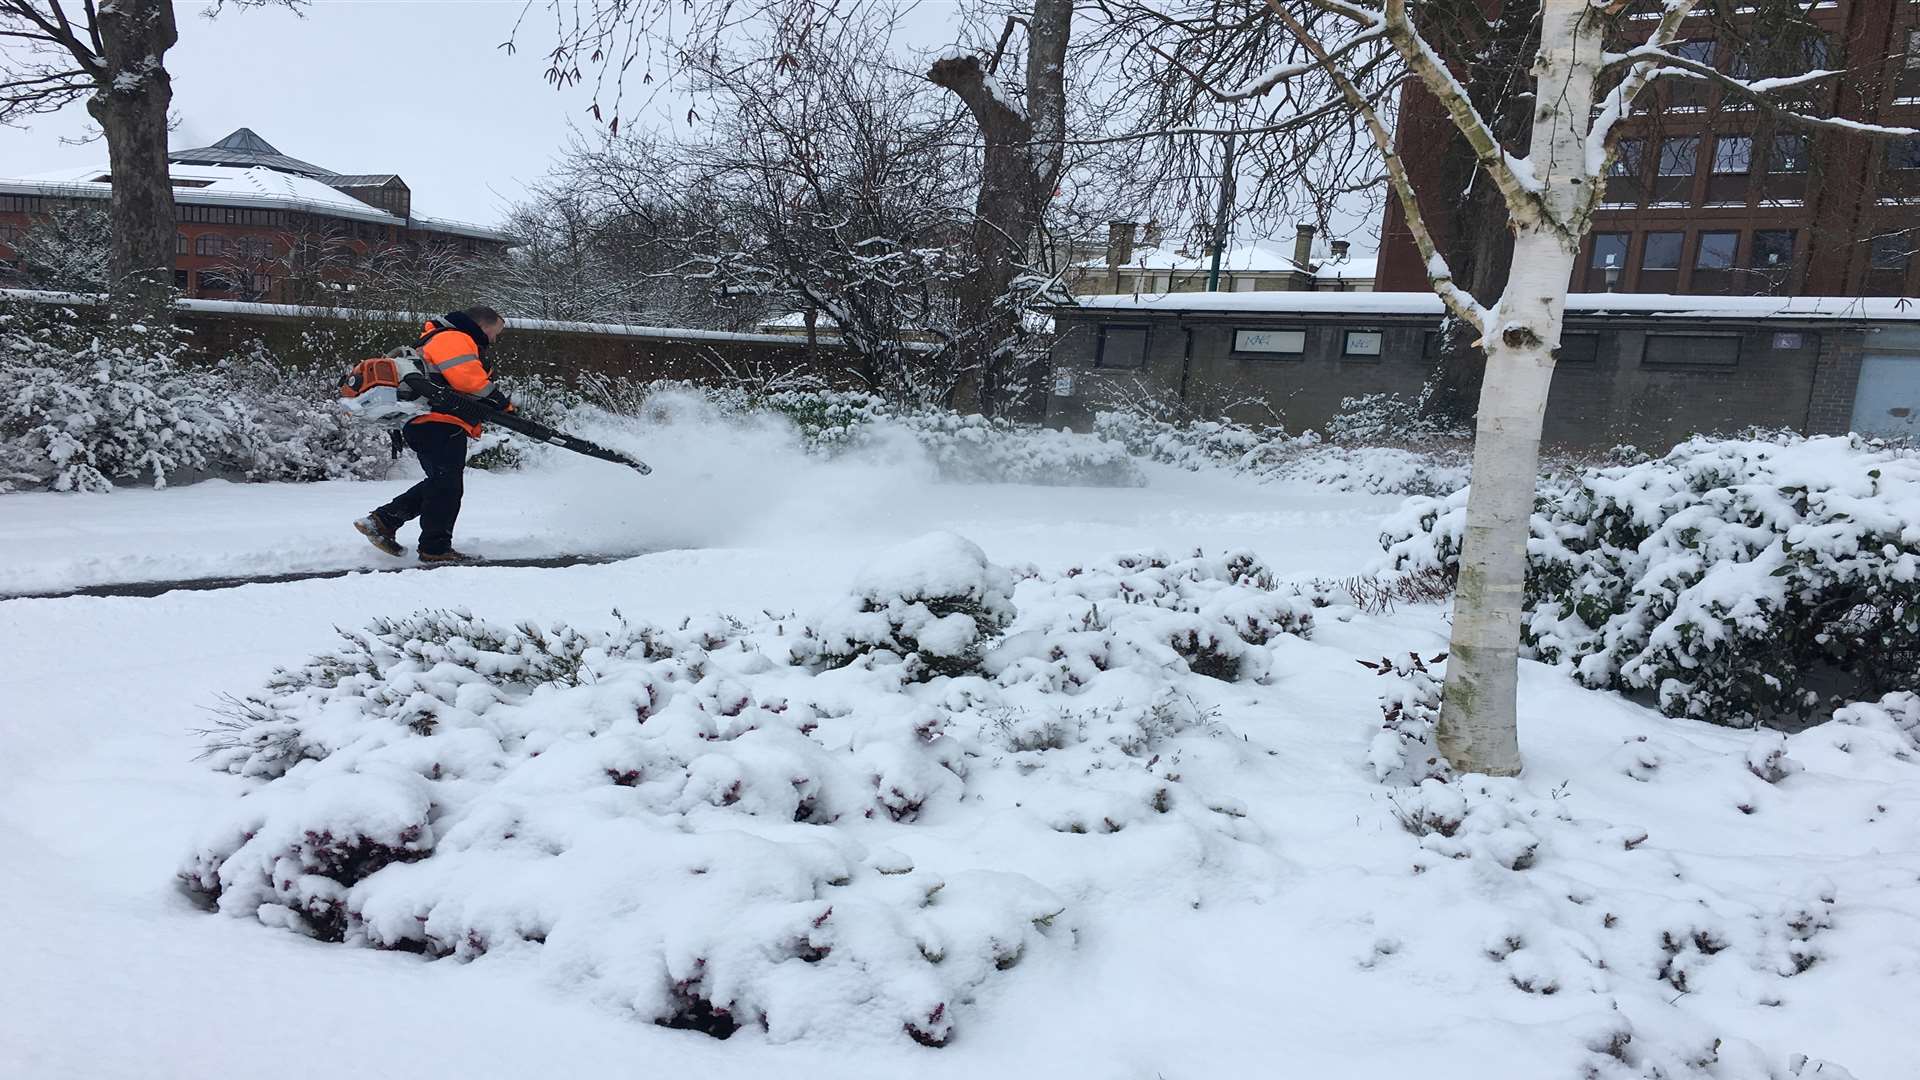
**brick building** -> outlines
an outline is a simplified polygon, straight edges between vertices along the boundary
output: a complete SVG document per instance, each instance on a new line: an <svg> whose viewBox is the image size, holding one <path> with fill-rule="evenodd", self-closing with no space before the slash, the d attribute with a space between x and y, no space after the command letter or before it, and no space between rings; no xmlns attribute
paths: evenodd
<svg viewBox="0 0 1920 1080"><path fill-rule="evenodd" d="M395 174L341 174L286 155L249 129L243 127L210 146L174 151L168 155L177 216L175 284L190 297L237 299L308 300L315 288L350 289L358 269L385 252L433 248L455 257L478 257L502 251L512 239L499 230L417 214L406 182ZM104 204L110 193L108 169L100 166L18 179L0 179L0 263L15 260L14 242L48 215L63 207Z"/></svg>
<svg viewBox="0 0 1920 1080"><path fill-rule="evenodd" d="M1920 296L1920 259L1915 258L1915 213L1920 204L1920 139L1884 140L1828 130L1815 131L1770 125L1762 113L1702 79L1664 79L1642 96L1634 114L1622 121L1619 159L1570 286L1576 291L1741 295ZM1740 77L1786 75L1817 69L1845 70L1808 90L1808 111L1855 121L1920 127L1920 4L1910 0L1814 0L1781 26L1756 26L1756 5L1736 5L1731 22L1701 13L1685 22L1677 52ZM1455 135L1435 100L1416 86L1408 87L1397 139L1416 184L1428 192L1444 147ZM1389 291L1426 289L1426 276L1397 201L1389 200L1384 222L1378 288ZM1428 196L1421 207L1437 235L1445 235L1450 199ZM1629 25L1642 38L1662 13L1657 7L1630 18Z"/></svg>

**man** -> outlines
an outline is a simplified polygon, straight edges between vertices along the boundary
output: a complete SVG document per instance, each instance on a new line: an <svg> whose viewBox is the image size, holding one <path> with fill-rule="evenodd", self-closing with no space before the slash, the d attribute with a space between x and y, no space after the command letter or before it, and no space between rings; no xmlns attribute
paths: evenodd
<svg viewBox="0 0 1920 1080"><path fill-rule="evenodd" d="M453 549L452 534L462 500L467 440L480 438L482 425L449 413L431 412L410 420L401 431L402 440L417 454L426 477L422 481L356 523L355 528L384 553L397 556L405 552L395 537L399 528L416 517L421 520L417 559L429 564L473 561L473 557ZM505 394L493 385L487 352L506 329L505 320L492 307L476 306L428 321L417 345L428 377L497 410L513 408Z"/></svg>

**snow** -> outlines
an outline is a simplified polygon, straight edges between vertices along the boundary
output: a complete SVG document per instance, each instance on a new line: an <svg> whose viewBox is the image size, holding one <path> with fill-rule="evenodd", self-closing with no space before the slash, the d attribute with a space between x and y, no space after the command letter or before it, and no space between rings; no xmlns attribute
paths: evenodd
<svg viewBox="0 0 1920 1080"><path fill-rule="evenodd" d="M419 1080L653 1070L703 1076L972 1077L1495 1076L1757 1080L1817 1075L1900 1080L1920 1048L1903 1010L1920 980L1920 705L1896 695L1784 738L1669 718L1533 663L1521 672L1523 778L1382 786L1370 761L1385 696L1419 694L1413 678L1354 661L1444 650L1445 613L1431 605L1366 616L1306 582L1358 572L1393 500L1148 465L1149 488L937 486L908 461L791 459L764 432L673 429L658 434L651 480L558 458L524 474L473 477L462 542L543 534L699 544L600 567L451 569L128 598L0 602L0 816L1 1058L29 1076L148 1080L271 1072L285 1080L335 1078L346 1039L361 1073ZM233 552L255 567L287 566L392 483L290 487L206 485L104 496L5 496L0 560L16 580L70 580L70 541L117 565ZM954 589L980 601L977 672L921 679L884 648L832 668L775 649L852 601L917 602ZM193 761L212 708L386 618L376 671L274 698L327 757L235 775ZM408 855L350 887L368 933L451 946L443 961L302 937L288 900L328 899L327 846L297 824L331 824ZM647 1023L682 987L766 1014L724 1042ZM227 850L245 919L200 912L173 885L181 862ZM435 640L409 612L460 608L487 622ZM432 704L432 731L389 725L382 710ZM929 1051L908 1035L908 1019L951 1044ZM607 647L650 627L647 655ZM510 640L524 618L553 644Z"/></svg>
<svg viewBox="0 0 1920 1080"><path fill-rule="evenodd" d="M1567 295L1568 314L1578 316L1614 315L1696 319L1755 319L1891 321L1920 320L1920 303L1900 298L1824 297L1719 297L1652 294L1572 294ZM1209 311L1306 315L1411 315L1437 317L1444 313L1443 302L1431 292L1290 292L1180 293L1134 297L1129 295L1079 297L1074 306L1091 310L1191 312Z"/></svg>

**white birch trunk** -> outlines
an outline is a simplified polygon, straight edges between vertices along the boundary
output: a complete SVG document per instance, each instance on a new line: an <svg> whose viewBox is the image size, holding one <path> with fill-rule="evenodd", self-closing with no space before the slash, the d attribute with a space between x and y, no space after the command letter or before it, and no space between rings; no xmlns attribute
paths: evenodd
<svg viewBox="0 0 1920 1080"><path fill-rule="evenodd" d="M1538 201L1509 199L1516 238L1511 273L1505 293L1487 315L1483 340L1488 363L1479 405L1473 469L1438 743L1458 771L1512 776L1522 769L1517 734L1518 657L1530 516L1536 488L1541 430L1574 260L1587 227L1588 190L1598 181L1586 151L1594 80L1602 60L1600 16L1583 0L1548 0L1543 4L1541 48L1535 62L1536 104L1526 179L1537 182Z"/></svg>

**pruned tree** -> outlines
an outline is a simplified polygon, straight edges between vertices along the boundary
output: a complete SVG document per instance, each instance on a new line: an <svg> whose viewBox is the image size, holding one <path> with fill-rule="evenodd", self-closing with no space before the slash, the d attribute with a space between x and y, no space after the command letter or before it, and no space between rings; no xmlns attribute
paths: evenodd
<svg viewBox="0 0 1920 1080"><path fill-rule="evenodd" d="M1910 136L1911 131L1830 118L1806 109L1804 90L1838 74L1824 66L1772 78L1730 74L1673 49L1695 0L1640 5L1658 18L1636 21L1627 1L1541 0L1536 42L1524 57L1529 77L1510 92L1529 96L1529 116L1524 138L1503 137L1456 75L1468 57L1449 57L1445 37L1432 33L1427 8L1399 0L1199 0L1132 7L1110 0L1116 12L1136 19L1135 47L1225 101L1244 91L1249 58L1226 43L1256 35L1272 44L1258 83L1268 93L1288 84L1325 79L1363 122L1427 269L1430 285L1453 315L1476 332L1487 370L1478 405L1473 471L1439 737L1441 749L1460 770L1510 776L1522 768L1516 728L1516 689L1526 554L1543 418L1575 260L1603 197L1621 120L1649 88L1662 81L1696 80L1737 95L1768 119L1805 128ZM1427 227L1423 206L1450 193L1419 190L1402 160L1378 92L1383 74L1418 81L1473 150L1479 180L1498 192L1512 239L1511 271L1499 296L1484 304L1464 285ZM1216 54L1231 60L1211 68L1202 61ZM1170 130L1190 117L1164 116ZM1375 62L1384 48L1392 53L1385 67Z"/></svg>
<svg viewBox="0 0 1920 1080"><path fill-rule="evenodd" d="M91 0L0 0L0 97L0 123L16 124L84 98L90 115L101 128L108 147L112 188L110 207L112 241L108 269L109 285L122 297L149 300L166 295L173 278L174 208L167 162L167 124L172 88L164 57L178 39L172 0L117 0L97 5Z"/></svg>

